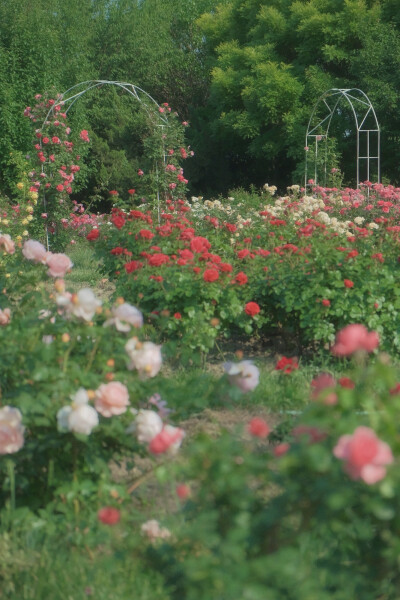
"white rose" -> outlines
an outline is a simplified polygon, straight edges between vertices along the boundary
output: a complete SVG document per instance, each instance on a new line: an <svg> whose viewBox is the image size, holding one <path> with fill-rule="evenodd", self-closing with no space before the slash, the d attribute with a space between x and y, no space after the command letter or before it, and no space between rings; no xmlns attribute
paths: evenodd
<svg viewBox="0 0 400 600"><path fill-rule="evenodd" d="M135 421L135 427L138 440L141 443L149 443L157 435L162 431L163 427L163 422L159 414L154 411L150 410L140 409Z"/></svg>
<svg viewBox="0 0 400 600"><path fill-rule="evenodd" d="M96 312L97 308L101 306L102 302L96 298L93 292L90 288L82 288L77 294L72 296L71 304L69 305L69 309L73 315L85 321L91 321L91 320Z"/></svg>
<svg viewBox="0 0 400 600"><path fill-rule="evenodd" d="M141 378L147 378L154 377L160 370L162 362L161 347L151 342L141 342L136 338L131 338L125 346L126 351L132 362L127 366L129 370L137 369Z"/></svg>

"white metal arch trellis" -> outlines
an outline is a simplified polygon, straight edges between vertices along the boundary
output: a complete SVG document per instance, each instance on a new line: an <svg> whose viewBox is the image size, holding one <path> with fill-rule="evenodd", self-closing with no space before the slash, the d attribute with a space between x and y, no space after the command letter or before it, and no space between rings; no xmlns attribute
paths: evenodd
<svg viewBox="0 0 400 600"><path fill-rule="evenodd" d="M314 141L315 154L314 161L314 184L318 184L318 143L322 141L325 143L324 174L324 185L326 185L327 167L327 141L332 118L338 110L340 101L344 98L348 103L353 114L356 127L356 172L357 188L360 184L360 167L361 161L366 161L366 168L367 180L369 180L371 172L371 161L376 161L377 182L380 183L380 129L376 114L372 104L367 95L361 90L357 88L347 89L332 88L321 95L314 107L309 120L306 135L305 152L305 187L307 187L308 177L308 155L310 139ZM363 139L365 143L365 150L364 155L360 155L360 143ZM376 134L374 143L371 134Z"/></svg>
<svg viewBox="0 0 400 600"><path fill-rule="evenodd" d="M45 128L50 115L61 105L65 107L63 112L67 113L75 102L85 94L91 90L102 87L105 85L110 85L118 87L124 90L140 103L142 107L147 113L154 126L161 128L160 137L163 141L164 128L168 126L168 120L163 110L153 97L151 96L141 88L131 83L105 80L88 80L75 85L58 95L55 104L51 106L42 124L40 131ZM160 223L160 200L159 177L158 168L156 163L157 193L157 202L158 220ZM161 158L165 167L166 158L164 143L162 145L163 149Z"/></svg>

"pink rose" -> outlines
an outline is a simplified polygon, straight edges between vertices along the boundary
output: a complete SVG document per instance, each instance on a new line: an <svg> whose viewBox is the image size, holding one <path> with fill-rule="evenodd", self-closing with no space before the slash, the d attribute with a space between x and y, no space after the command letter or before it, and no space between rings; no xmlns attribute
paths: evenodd
<svg viewBox="0 0 400 600"><path fill-rule="evenodd" d="M165 425L160 433L159 433L150 441L148 449L152 454L160 454L164 453L168 451L172 452L176 452L181 444L184 437L186 433L181 429L175 427L171 425Z"/></svg>
<svg viewBox="0 0 400 600"><path fill-rule="evenodd" d="M105 417L110 417L114 415L119 415L125 413L129 404L129 395L127 387L119 382L111 382L107 384L102 384L96 391L95 407L97 411Z"/></svg>
<svg viewBox="0 0 400 600"><path fill-rule="evenodd" d="M352 479L361 479L366 483L370 485L375 483L384 478L386 474L386 470L385 466L393 462L393 456L389 446L378 438L373 430L364 426L360 426L354 431L353 435L344 435L340 437L337 444L333 450L333 453L336 457L345 461L345 470Z"/></svg>
<svg viewBox="0 0 400 600"><path fill-rule="evenodd" d="M15 245L9 234L0 234L0 248L3 247L5 252L9 254L14 254L15 250Z"/></svg>
<svg viewBox="0 0 400 600"><path fill-rule="evenodd" d="M336 356L348 356L359 350L370 352L379 346L379 336L375 331L369 332L362 324L350 324L339 331L336 337L335 343L331 350L332 354Z"/></svg>
<svg viewBox="0 0 400 600"><path fill-rule="evenodd" d="M40 242L31 239L26 241L25 242L22 251L23 256L27 259L32 261L36 263L41 263L45 264L48 253L46 249Z"/></svg>
<svg viewBox="0 0 400 600"><path fill-rule="evenodd" d="M0 454L9 454L14 453L21 449L24 444L24 428L21 423L22 415L18 409L9 406L5 406L0 409Z"/></svg>
<svg viewBox="0 0 400 600"><path fill-rule="evenodd" d="M8 308L6 308L3 310L0 309L0 326L3 326L8 325L11 319L11 310Z"/></svg>
<svg viewBox="0 0 400 600"><path fill-rule="evenodd" d="M66 273L70 271L73 265L73 264L68 256L62 253L51 254L46 258L46 263L49 268L47 274L53 277L64 277Z"/></svg>

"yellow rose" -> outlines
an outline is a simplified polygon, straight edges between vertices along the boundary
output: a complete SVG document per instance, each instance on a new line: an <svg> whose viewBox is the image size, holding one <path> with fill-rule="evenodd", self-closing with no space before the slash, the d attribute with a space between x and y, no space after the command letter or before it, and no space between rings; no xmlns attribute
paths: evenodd
<svg viewBox="0 0 400 600"><path fill-rule="evenodd" d="M28 215L26 218L27 221L29 222L33 220L33 216L32 215Z"/></svg>
<svg viewBox="0 0 400 600"><path fill-rule="evenodd" d="M17 183L16 187L20 190L22 190L24 188L24 184L22 182L18 182L20 183Z"/></svg>
<svg viewBox="0 0 400 600"><path fill-rule="evenodd" d="M20 235L16 236L16 240L19 241L23 240L22 239L22 237L23 236Z"/></svg>
<svg viewBox="0 0 400 600"><path fill-rule="evenodd" d="M28 219L26 218L24 218L21 223L24 225L27 225L28 223Z"/></svg>
<svg viewBox="0 0 400 600"><path fill-rule="evenodd" d="M36 199L38 198L38 193L36 192L30 192L30 197L35 200Z"/></svg>
<svg viewBox="0 0 400 600"><path fill-rule="evenodd" d="M9 220L7 219L3 219L3 221L2 221L4 225L8 225L9 224Z"/></svg>
<svg viewBox="0 0 400 600"><path fill-rule="evenodd" d="M32 213L34 209L33 208L32 206L28 205L26 208L26 212L31 213Z"/></svg>
<svg viewBox="0 0 400 600"><path fill-rule="evenodd" d="M29 235L29 232L26 230L25 229L22 233L22 235L26 237L27 236Z"/></svg>

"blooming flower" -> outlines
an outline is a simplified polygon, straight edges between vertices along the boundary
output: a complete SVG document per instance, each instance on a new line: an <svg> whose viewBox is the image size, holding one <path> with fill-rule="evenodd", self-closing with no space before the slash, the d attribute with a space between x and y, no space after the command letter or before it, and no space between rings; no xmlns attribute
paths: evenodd
<svg viewBox="0 0 400 600"><path fill-rule="evenodd" d="M72 313L76 317L88 322L91 321L98 308L101 306L102 302L96 298L93 291L89 288L83 288L76 293L72 295L70 304L68 305L67 310Z"/></svg>
<svg viewBox="0 0 400 600"><path fill-rule="evenodd" d="M151 342L141 342L135 337L129 340L125 346L125 349L131 361L127 368L130 370L137 369L141 378L147 378L154 377L160 370L162 362L161 347Z"/></svg>
<svg viewBox="0 0 400 600"><path fill-rule="evenodd" d="M254 316L260 312L260 308L258 304L254 302L248 302L245 306L245 313L248 315L253 317Z"/></svg>
<svg viewBox="0 0 400 600"><path fill-rule="evenodd" d="M94 427L98 426L99 420L97 411L91 406L89 406L89 398L85 388L80 388L74 396L72 396L72 404L61 408L57 414L58 428L61 430L65 430L80 434L89 435Z"/></svg>
<svg viewBox="0 0 400 600"><path fill-rule="evenodd" d="M104 507L99 510L97 514L98 520L104 524L111 525L115 525L120 521L121 515L120 511L113 507Z"/></svg>
<svg viewBox="0 0 400 600"><path fill-rule="evenodd" d="M393 463L393 456L389 446L378 438L373 430L367 427L361 426L356 429L352 435L344 435L339 438L338 442L332 452L336 457L345 461L344 469L352 479L361 479L366 483L371 485L379 481L385 477L386 473L386 465Z"/></svg>
<svg viewBox="0 0 400 600"><path fill-rule="evenodd" d="M9 234L1 234L0 232L0 248L3 248L6 253L11 255L14 254L15 250L15 245Z"/></svg>
<svg viewBox="0 0 400 600"><path fill-rule="evenodd" d="M288 358L284 356L276 363L275 370L281 370L286 374L290 374L293 370L298 369L298 364L297 359L296 357L292 358Z"/></svg>
<svg viewBox="0 0 400 600"><path fill-rule="evenodd" d="M143 316L140 310L128 303L124 303L111 308L112 317L104 322L104 326L114 325L117 331L124 332L130 331L131 327L140 328L143 324Z"/></svg>
<svg viewBox="0 0 400 600"><path fill-rule="evenodd" d="M267 437L270 432L270 428L264 419L257 417L253 417L248 425L248 430L250 434L256 437L263 438Z"/></svg>
<svg viewBox="0 0 400 600"><path fill-rule="evenodd" d="M332 354L336 356L348 356L359 350L371 352L379 346L379 336L375 331L369 332L362 324L350 324L342 329L336 336L335 343L331 349Z"/></svg>
<svg viewBox="0 0 400 600"><path fill-rule="evenodd" d="M224 365L224 369L228 376L228 378L231 384L235 385L244 392L252 391L259 383L259 370L250 360L246 360L236 364L229 362Z"/></svg>
<svg viewBox="0 0 400 600"><path fill-rule="evenodd" d="M22 416L20 411L16 408L6 405L0 409L0 454L11 454L16 452L21 449L24 444L24 439L23 435L25 429L22 425Z"/></svg>
<svg viewBox="0 0 400 600"><path fill-rule="evenodd" d="M150 443L152 439L162 431L163 427L163 422L159 414L152 410L140 409L136 417L134 424L134 429L136 432L139 443Z"/></svg>
<svg viewBox="0 0 400 600"><path fill-rule="evenodd" d="M159 433L150 441L148 449L152 454L161 454L169 451L173 452L177 451L180 446L185 435L184 431L171 425L165 425L160 433Z"/></svg>
<svg viewBox="0 0 400 600"><path fill-rule="evenodd" d="M4 310L0 309L0 326L5 326L9 324L11 320L11 312L10 308L5 308Z"/></svg>
<svg viewBox="0 0 400 600"><path fill-rule="evenodd" d="M129 404L129 392L125 385L119 382L113 381L107 384L103 384L95 391L95 408L99 413L108 418L114 415L119 415L125 413Z"/></svg>
<svg viewBox="0 0 400 600"><path fill-rule="evenodd" d="M46 259L49 254L43 244L35 240L30 239L25 241L23 246L22 253L25 258L32 261L36 263L41 263L45 264Z"/></svg>
<svg viewBox="0 0 400 600"><path fill-rule="evenodd" d="M72 262L68 256L62 253L57 253L55 254L49 253L46 258L46 264L49 268L47 274L53 277L64 277L66 273L70 271L73 266Z"/></svg>
<svg viewBox="0 0 400 600"><path fill-rule="evenodd" d="M165 528L161 528L159 522L156 520L150 520L141 525L141 531L145 536L149 538L150 541L154 541L157 539L166 539L171 537L171 532Z"/></svg>

